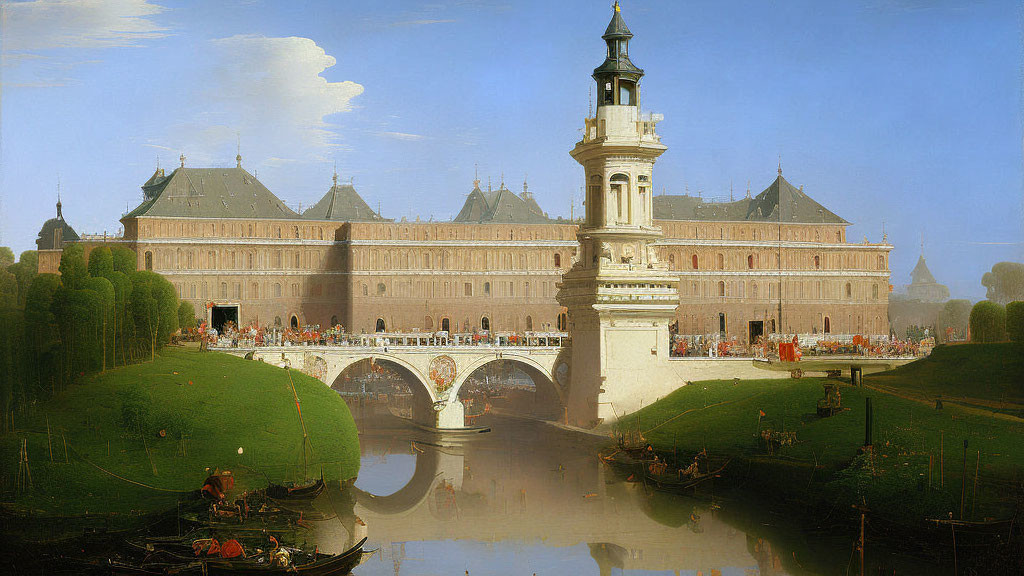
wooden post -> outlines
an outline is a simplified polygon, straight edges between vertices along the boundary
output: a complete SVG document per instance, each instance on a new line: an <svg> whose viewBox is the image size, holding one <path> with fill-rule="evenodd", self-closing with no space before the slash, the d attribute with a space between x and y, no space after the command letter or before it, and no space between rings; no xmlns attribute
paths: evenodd
<svg viewBox="0 0 1024 576"><path fill-rule="evenodd" d="M48 416L46 419L47 433L48 447L49 455L51 463L53 462L52 447L51 437L51 433L48 421Z"/></svg>
<svg viewBox="0 0 1024 576"><path fill-rule="evenodd" d="M65 463L69 463L69 459L68 454L66 440L64 433L62 431L62 440L64 449L65 457Z"/></svg>
<svg viewBox="0 0 1024 576"><path fill-rule="evenodd" d="M873 445L872 437L873 411L871 397L866 397L865 400L866 411L865 422L865 439L864 446L869 447Z"/></svg>
<svg viewBox="0 0 1024 576"><path fill-rule="evenodd" d="M963 453L962 472L961 487L960 510L960 519L963 520L964 516L964 507L965 497L966 479L967 465L966 460L967 456L968 440L964 438L963 445Z"/></svg>
<svg viewBox="0 0 1024 576"><path fill-rule="evenodd" d="M864 529L865 525L865 513L862 507L860 518L860 532L858 548L859 548L860 570L860 576L865 576L865 571L864 561L865 533Z"/></svg>
<svg viewBox="0 0 1024 576"><path fill-rule="evenodd" d="M929 458L928 479L928 486L930 490L932 486L932 475L934 455L929 454Z"/></svg>
<svg viewBox="0 0 1024 576"><path fill-rule="evenodd" d="M944 431L940 431L940 487L944 487Z"/></svg>
<svg viewBox="0 0 1024 576"><path fill-rule="evenodd" d="M977 453L976 462L976 469L974 481L972 500L972 518L975 515L976 499L978 478L980 462L980 449Z"/></svg>

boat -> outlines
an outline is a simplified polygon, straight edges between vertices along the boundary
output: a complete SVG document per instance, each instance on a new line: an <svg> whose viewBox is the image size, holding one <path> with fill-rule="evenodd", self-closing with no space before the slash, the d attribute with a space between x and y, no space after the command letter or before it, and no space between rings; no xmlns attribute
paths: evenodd
<svg viewBox="0 0 1024 576"><path fill-rule="evenodd" d="M707 472L703 472L696 471L690 475L672 474L667 471L659 472L654 468L654 464L648 465L645 469L645 477L647 481L652 483L659 488L671 490L685 490L696 486L710 479L720 477L722 473L730 461L727 459L713 470ZM712 468L709 462L708 469Z"/></svg>
<svg viewBox="0 0 1024 576"><path fill-rule="evenodd" d="M313 500L323 492L325 485L322 471L319 479L315 482L301 485L286 486L272 483L266 488L266 496L271 499L281 501L304 500Z"/></svg>

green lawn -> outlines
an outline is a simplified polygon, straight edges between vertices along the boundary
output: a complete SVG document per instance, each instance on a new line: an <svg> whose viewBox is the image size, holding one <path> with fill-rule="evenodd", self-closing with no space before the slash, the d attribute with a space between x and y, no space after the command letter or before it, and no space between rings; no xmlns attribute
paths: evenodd
<svg viewBox="0 0 1024 576"><path fill-rule="evenodd" d="M31 415L16 422L16 433L0 436L3 494L20 509L39 510L48 514L121 513L132 510L158 510L173 503L186 492L200 487L209 467L235 472L239 487L265 486L268 480L282 481L302 478L302 434L287 370L214 352L165 348L154 361L113 370L85 378L58 397L34 409ZM360 461L356 427L344 401L320 381L291 370L313 452L310 458L310 476L318 476L322 467L326 479L355 478ZM21 441L26 438L34 490L16 493L14 487ZM124 429L124 406L140 406L149 413L141 432ZM64 442L68 447L66 464ZM51 431L48 442L47 421Z"/></svg>
<svg viewBox="0 0 1024 576"><path fill-rule="evenodd" d="M964 403L998 409L1011 405L1019 411L1024 407L1024 345L1017 343L999 343L995 344L963 344L937 347L930 356L888 372L865 376L865 384L906 392L915 397L932 400L940 396L947 399L962 399Z"/></svg>
<svg viewBox="0 0 1024 576"><path fill-rule="evenodd" d="M976 517L1006 515L1014 503L1005 486L1024 472L1023 423L1013 419L993 417L950 404L940 411L919 402L845 384L841 387L843 412L827 419L816 416L816 401L823 396L823 379L807 378L798 380L705 381L681 388L658 402L623 420L620 427L639 427L659 452L692 454L706 447L711 456L731 456L730 473L741 474L783 497L853 505L863 499L873 508L916 519L958 511L964 439L969 441L968 499L972 488L975 464L980 450L980 470ZM757 434L759 427L796 432L796 442L770 455ZM874 405L874 457L856 458L864 439L865 399L869 395ZM938 488L928 489L929 454L934 458L932 482ZM944 480L939 476L940 442L943 448Z"/></svg>

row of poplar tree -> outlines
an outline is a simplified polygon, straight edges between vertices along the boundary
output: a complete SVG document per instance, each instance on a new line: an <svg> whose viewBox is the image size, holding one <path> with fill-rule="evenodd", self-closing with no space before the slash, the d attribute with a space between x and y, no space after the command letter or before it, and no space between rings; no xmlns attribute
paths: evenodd
<svg viewBox="0 0 1024 576"><path fill-rule="evenodd" d="M82 245L70 244L64 249L59 267L60 274L36 274L37 254L32 251L24 252L17 263L6 262L0 269L0 405L3 411L2 431L10 430L14 416L38 401L60 392L79 376L154 358L157 351L182 327L195 327L195 313L191 303L179 301L174 286L156 272L137 270L137 255L126 247L92 249L86 261Z"/></svg>

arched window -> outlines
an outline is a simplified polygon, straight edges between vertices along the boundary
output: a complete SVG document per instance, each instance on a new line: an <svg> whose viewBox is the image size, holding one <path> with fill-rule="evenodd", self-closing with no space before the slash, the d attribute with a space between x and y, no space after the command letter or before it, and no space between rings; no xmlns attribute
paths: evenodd
<svg viewBox="0 0 1024 576"><path fill-rule="evenodd" d="M377 286L377 296L381 296L385 295L386 291L386 285L383 283L378 283Z"/></svg>
<svg viewBox="0 0 1024 576"><path fill-rule="evenodd" d="M375 332L380 333L386 332L386 326L385 322L383 318L378 318L376 321Z"/></svg>
<svg viewBox="0 0 1024 576"><path fill-rule="evenodd" d="M290 319L290 325L292 329L296 329L296 331L299 327L299 320L297 316L293 314Z"/></svg>
<svg viewBox="0 0 1024 576"><path fill-rule="evenodd" d="M149 271L153 271L153 257L152 252L146 251L144 256L145 262L145 270Z"/></svg>
<svg viewBox="0 0 1024 576"><path fill-rule="evenodd" d="M883 270L885 269L885 265L884 256L880 255L877 258L877 269L879 270Z"/></svg>
<svg viewBox="0 0 1024 576"><path fill-rule="evenodd" d="M483 287L484 295L488 295L488 297L491 293L491 286L490 282L484 282Z"/></svg>
<svg viewBox="0 0 1024 576"><path fill-rule="evenodd" d="M556 268L560 268L561 266L561 260L560 253L555 252L553 257L554 263L554 267Z"/></svg>
<svg viewBox="0 0 1024 576"><path fill-rule="evenodd" d="M450 332L450 322L449 318L446 317L441 319L441 331L446 332Z"/></svg>
<svg viewBox="0 0 1024 576"><path fill-rule="evenodd" d="M695 254L692 257L692 267L694 270L698 269L698 256L699 255Z"/></svg>
<svg viewBox="0 0 1024 576"><path fill-rule="evenodd" d="M490 326L489 319L487 316L483 316L480 322L482 331L488 331L490 330Z"/></svg>
<svg viewBox="0 0 1024 576"><path fill-rule="evenodd" d="M824 322L823 331L826 335L831 333L831 324L830 319L827 315L825 318L824 316Z"/></svg>
<svg viewBox="0 0 1024 576"><path fill-rule="evenodd" d="M675 268L675 254L670 254L668 259L669 263L669 268L672 270L676 269Z"/></svg>
<svg viewBox="0 0 1024 576"><path fill-rule="evenodd" d="M424 326L426 330L431 330L433 327L433 322L432 317L428 316L426 316L424 322Z"/></svg>
<svg viewBox="0 0 1024 576"><path fill-rule="evenodd" d="M220 291L219 296L222 300L227 298L227 283L223 281L220 285Z"/></svg>
<svg viewBox="0 0 1024 576"><path fill-rule="evenodd" d="M755 282L751 282L750 290L751 296L753 299L757 299L758 295L758 284Z"/></svg>
<svg viewBox="0 0 1024 576"><path fill-rule="evenodd" d="M558 330L563 332L567 330L567 313L563 312L558 315L556 325Z"/></svg>
<svg viewBox="0 0 1024 576"><path fill-rule="evenodd" d="M747 261L748 269L753 269L754 267L754 258L752 254L747 256Z"/></svg>
<svg viewBox="0 0 1024 576"><path fill-rule="evenodd" d="M528 315L526 318L526 330L528 331L532 331L533 329L533 321L532 316Z"/></svg>
<svg viewBox="0 0 1024 576"><path fill-rule="evenodd" d="M718 284L718 295L723 298L726 294L726 290L724 281L719 281Z"/></svg>
<svg viewBox="0 0 1024 576"><path fill-rule="evenodd" d="M251 290L250 297L254 299L258 299L259 297L259 288L257 283L252 283L251 286Z"/></svg>
<svg viewBox="0 0 1024 576"><path fill-rule="evenodd" d="M879 296L879 288L878 284L874 284L873 286L872 284L872 296L874 300L877 300Z"/></svg>
<svg viewBox="0 0 1024 576"><path fill-rule="evenodd" d="M727 330L726 317L724 313L720 312L718 316L719 316L719 331L722 336L724 336Z"/></svg>
<svg viewBox="0 0 1024 576"><path fill-rule="evenodd" d="M275 283L273 289L273 293L275 298L280 298L282 295L282 291L281 284L277 283Z"/></svg>
<svg viewBox="0 0 1024 576"><path fill-rule="evenodd" d="M845 294L847 298L851 298L852 296L852 286L849 282L845 284Z"/></svg>
<svg viewBox="0 0 1024 576"><path fill-rule="evenodd" d="M816 255L814 257L814 263L815 269L820 269L820 256Z"/></svg>
<svg viewBox="0 0 1024 576"><path fill-rule="evenodd" d="M282 325L282 321L280 316L276 316L274 320L274 325L275 327L279 327Z"/></svg>
<svg viewBox="0 0 1024 576"><path fill-rule="evenodd" d="M716 258L717 262L717 269L719 270L723 270L724 268L724 255L720 253L718 253Z"/></svg>
<svg viewBox="0 0 1024 576"><path fill-rule="evenodd" d="M612 199L615 204L616 223L625 223L628 218L628 211L629 193L628 188L629 178L626 174L618 173L611 176L610 180L610 184Z"/></svg>
<svg viewBox="0 0 1024 576"><path fill-rule="evenodd" d="M300 238L299 228L298 226L294 226L293 229L294 238Z"/></svg>

